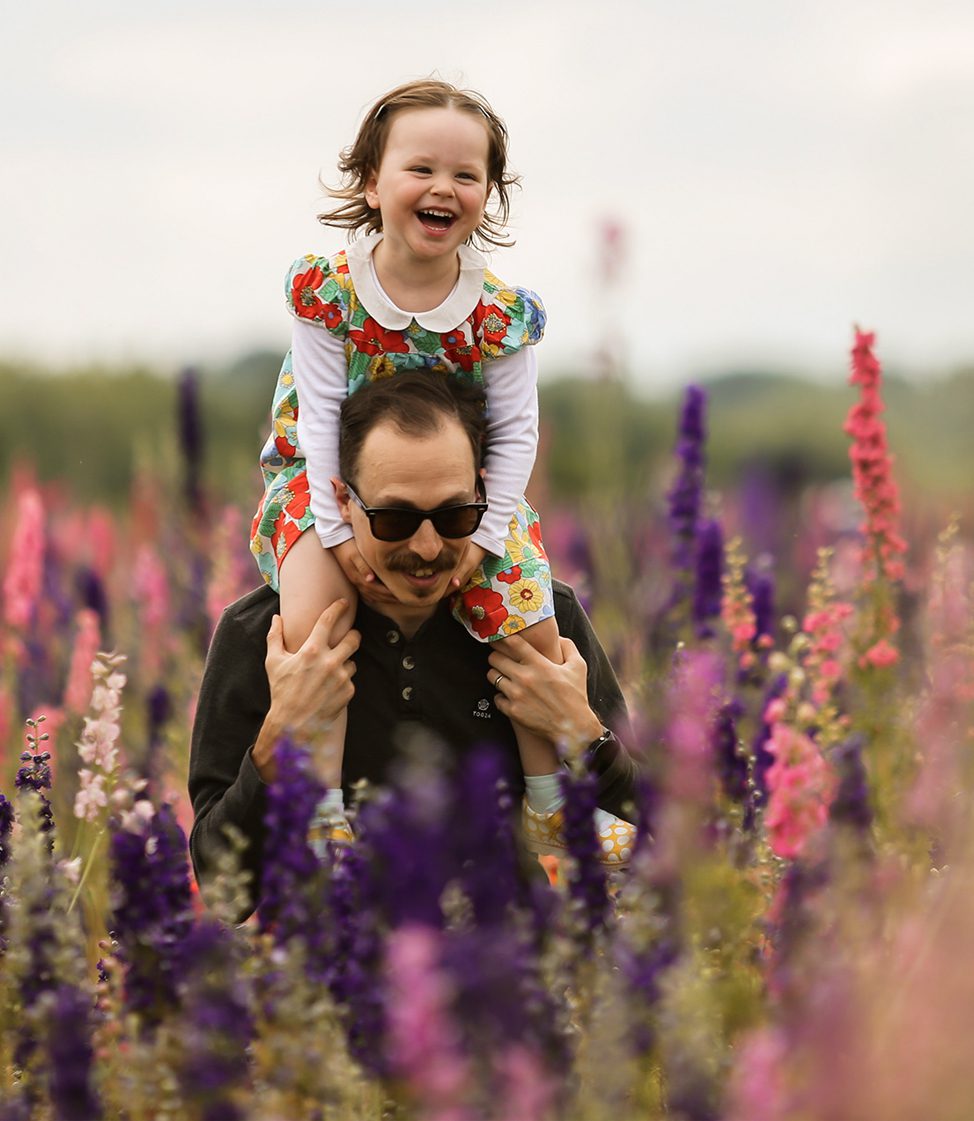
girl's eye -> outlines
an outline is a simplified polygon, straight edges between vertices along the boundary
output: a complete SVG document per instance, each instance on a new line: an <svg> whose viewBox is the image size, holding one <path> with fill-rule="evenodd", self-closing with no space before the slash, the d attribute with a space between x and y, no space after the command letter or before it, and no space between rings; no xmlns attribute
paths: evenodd
<svg viewBox="0 0 974 1121"><path fill-rule="evenodd" d="M467 179L472 181L476 181L477 176L472 173L465 172L459 173L458 178Z"/></svg>
<svg viewBox="0 0 974 1121"><path fill-rule="evenodd" d="M414 172L424 174L430 174L430 168L423 166L417 166L412 169Z"/></svg>

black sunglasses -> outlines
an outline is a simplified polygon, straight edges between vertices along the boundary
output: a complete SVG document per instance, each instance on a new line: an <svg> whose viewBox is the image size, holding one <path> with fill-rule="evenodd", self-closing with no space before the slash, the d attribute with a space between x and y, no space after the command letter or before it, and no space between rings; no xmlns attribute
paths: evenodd
<svg viewBox="0 0 974 1121"><path fill-rule="evenodd" d="M399 542L411 538L419 529L425 520L430 520L436 532L443 538L456 539L468 537L477 530L488 507L482 478L477 477L477 492L482 501L444 506L429 510L422 510L408 507L368 507L348 483L344 483L346 491L368 518L372 535L382 542Z"/></svg>

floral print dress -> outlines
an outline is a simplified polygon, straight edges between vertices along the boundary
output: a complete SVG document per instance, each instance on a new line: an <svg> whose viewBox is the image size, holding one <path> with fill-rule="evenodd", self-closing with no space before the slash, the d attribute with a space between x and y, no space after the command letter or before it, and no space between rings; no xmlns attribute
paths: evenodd
<svg viewBox="0 0 974 1121"><path fill-rule="evenodd" d="M491 412L489 363L512 354L541 340L546 316L539 298L529 290L508 287L484 267L476 273L480 292L469 314L450 331L424 329L413 317L403 329L387 328L360 302L347 261L351 248L329 257L307 256L296 261L288 273L285 292L292 315L328 331L343 344L349 395L369 381L410 370L428 370L432 376L451 376L484 386ZM480 641L494 641L554 615L550 570L542 541L539 517L523 495L516 501L501 557L488 553L465 587L453 597L453 615ZM279 565L294 541L315 523L305 459L297 439L298 398L290 350L280 370L272 406L272 428L259 459L266 489L252 524L251 548L265 581L277 590Z"/></svg>

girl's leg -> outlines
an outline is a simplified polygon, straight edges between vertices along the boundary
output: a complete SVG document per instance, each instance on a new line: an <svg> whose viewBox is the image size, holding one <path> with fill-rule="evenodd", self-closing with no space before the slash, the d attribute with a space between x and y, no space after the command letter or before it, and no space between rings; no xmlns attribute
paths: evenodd
<svg viewBox="0 0 974 1121"><path fill-rule="evenodd" d="M526 795L523 818L527 846L538 852L559 855L565 853L564 822L561 810L564 800L561 784L562 769L555 744L512 721L525 777ZM600 861L605 865L620 867L629 862L636 830L631 824L600 808L595 808L594 821ZM550 618L516 633L551 661L563 664L556 619ZM499 640L494 644L503 649L504 640Z"/></svg>
<svg viewBox="0 0 974 1121"><path fill-rule="evenodd" d="M357 604L357 595L329 550L322 547L313 527L305 531L286 553L280 569L280 610L282 618L285 648L292 653L298 651L310 634L322 611L337 599L344 598L350 605L331 634L334 641L340 641L351 627ZM318 776L330 790L340 790L347 719L344 710L337 719L323 729L318 741L311 746Z"/></svg>
<svg viewBox="0 0 974 1121"><path fill-rule="evenodd" d="M560 765L556 745L548 740L512 721L517 741L523 772L527 776L549 775L558 771ZM560 649L559 634L556 620L552 617L517 632L518 637L523 638L536 650L556 664L562 664L563 660ZM507 640L499 639L493 645L502 652Z"/></svg>

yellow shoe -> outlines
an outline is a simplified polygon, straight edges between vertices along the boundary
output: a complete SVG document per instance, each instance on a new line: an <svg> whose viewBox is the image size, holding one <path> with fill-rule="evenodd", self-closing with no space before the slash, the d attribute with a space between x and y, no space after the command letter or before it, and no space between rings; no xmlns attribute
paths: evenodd
<svg viewBox="0 0 974 1121"><path fill-rule="evenodd" d="M325 855L329 843L344 846L352 844L355 839L354 834L347 820L343 819L337 821L316 818L311 821L308 837L308 842L312 849L319 858Z"/></svg>
<svg viewBox="0 0 974 1121"><path fill-rule="evenodd" d="M522 809L522 825L527 849L537 853L564 856L568 851L564 835L564 814L561 808L546 814L540 814L533 810L525 798ZM597 829L601 863L613 867L619 867L629 862L635 840L636 830L633 825L609 814L606 823Z"/></svg>

